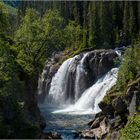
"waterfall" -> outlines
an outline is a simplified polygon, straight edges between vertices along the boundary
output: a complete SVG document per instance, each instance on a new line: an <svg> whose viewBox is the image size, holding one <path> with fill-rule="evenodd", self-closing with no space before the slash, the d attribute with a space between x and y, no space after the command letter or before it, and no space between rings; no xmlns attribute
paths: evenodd
<svg viewBox="0 0 140 140"><path fill-rule="evenodd" d="M114 50L118 56L121 61L122 55L122 53L123 55L126 49L132 47L130 46L126 46L128 47L123 46L119 48L117 46Z"/></svg>
<svg viewBox="0 0 140 140"><path fill-rule="evenodd" d="M118 56L120 58L121 58L122 52L118 49L120 48L115 48L114 50Z"/></svg>
<svg viewBox="0 0 140 140"><path fill-rule="evenodd" d="M52 79L51 86L49 92L49 99L47 100L52 100L52 102L59 104L61 103L61 107L63 105L69 104L72 102L77 101L80 96L86 88L86 72L84 66L84 61L88 53L85 54L84 53L82 58L78 56L76 56L65 61L60 67L55 75ZM75 79L72 80L71 77L74 75L70 73L75 68L77 69L73 71L75 72L74 74L76 73L76 75ZM81 82L82 79L82 84Z"/></svg>
<svg viewBox="0 0 140 140"><path fill-rule="evenodd" d="M96 113L100 111L100 109L98 105L102 100L108 90L114 85L115 85L117 76L118 68L111 68L114 67L114 61L115 55L119 53L120 52L116 49L117 50L108 50L110 51L104 50L97 50L85 53L82 53L72 58L66 60L59 68L53 77L51 81L50 88L46 90L47 92L44 104L51 106L51 105L57 109L59 108L59 110L56 110L52 112L54 113L59 113L80 114L87 114ZM43 81L47 80L42 78L40 81ZM39 88L39 92L41 95L41 88ZM40 82L39 86L43 83ZM43 71L44 75L45 71ZM46 86L47 88L50 86ZM47 76L44 77L47 78Z"/></svg>
<svg viewBox="0 0 140 140"><path fill-rule="evenodd" d="M86 55L85 53L81 60L76 69L76 73L75 88L75 101L79 100L77 99L82 95L80 95L84 90L86 87L86 83L85 82L81 82L85 84L80 84L82 79L82 81L85 81L87 72L85 71L84 66L84 61L86 57L88 54L87 52Z"/></svg>
<svg viewBox="0 0 140 140"><path fill-rule="evenodd" d="M79 99L75 104L68 107L64 109L60 110L57 110L53 112L56 113L62 113L79 114L89 114L93 113L94 114L100 112L100 107L99 109L98 105L102 100L108 90L114 85L115 85L118 71L118 68L114 68L110 70L105 76L101 77L98 81L85 91Z"/></svg>
<svg viewBox="0 0 140 140"><path fill-rule="evenodd" d="M65 95L68 93L66 93L66 89L68 82L69 67L70 68L72 62L74 61L75 57L73 58L71 58L65 61L60 67L55 75L52 79L51 86L49 93L49 97L53 99L53 102L58 103L63 103L65 99Z"/></svg>

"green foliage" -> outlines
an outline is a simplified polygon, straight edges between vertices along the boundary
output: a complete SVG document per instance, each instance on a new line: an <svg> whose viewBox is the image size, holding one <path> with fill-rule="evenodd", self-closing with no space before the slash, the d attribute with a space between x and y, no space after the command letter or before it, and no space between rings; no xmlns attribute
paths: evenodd
<svg viewBox="0 0 140 140"><path fill-rule="evenodd" d="M45 42L44 45L46 45L47 49L47 53L49 57L55 49L55 51L65 50L63 49L67 46L66 45L65 33L63 29L64 29L64 21L63 19L58 12L59 11L47 11L45 15L43 16L42 23L43 27L42 25L44 36L43 41Z"/></svg>
<svg viewBox="0 0 140 140"><path fill-rule="evenodd" d="M34 98L34 95L37 87L37 83L38 75L41 71L47 58L51 56L53 52L65 50L68 47L73 50L77 50L81 44L80 39L82 32L81 27L74 22L70 22L67 26L64 26L64 21L57 11L48 11L44 16L40 17L40 15L36 10L32 9L27 9L25 15L22 20L21 24L16 32L14 40L9 36L6 35L6 26L8 30L9 20L6 16L8 15L3 14L2 24L3 32L1 29L0 38L0 138L37 138L40 131L38 124L36 126L34 122L29 121L30 119L27 112L35 114L34 110L36 106L33 108L29 107L33 105L26 98L30 97Z"/></svg>
<svg viewBox="0 0 140 140"><path fill-rule="evenodd" d="M91 48L92 47L98 48L101 43L102 45L102 41L103 41L100 33L102 32L101 29L100 14L97 9L99 8L99 2L91 2L88 6L90 7L88 7L89 23L89 27L88 31L89 29L88 44Z"/></svg>
<svg viewBox="0 0 140 140"><path fill-rule="evenodd" d="M19 28L16 33L15 42L16 40L16 49L18 54L17 58L17 62L21 65L24 71L29 74L34 72L34 69L36 69L40 67L40 63L37 63L41 61L41 59L39 59L40 55L45 52L44 51L43 49L44 49L41 44L42 43L41 40L42 36L41 36L42 31L40 23L39 13L32 9L28 9L24 18L23 17L23 22Z"/></svg>
<svg viewBox="0 0 140 140"><path fill-rule="evenodd" d="M16 75L19 68L18 64L16 62L15 57L16 55L13 49L12 50L13 44L13 42L11 38L4 35L5 34L0 34L0 81L1 85L0 87L2 87L5 82L7 82L11 80L13 80L17 78L15 75L15 73Z"/></svg>
<svg viewBox="0 0 140 140"><path fill-rule="evenodd" d="M6 138L7 137L8 139L9 133L9 125L5 125L0 119L0 138L3 139L1 138Z"/></svg>
<svg viewBox="0 0 140 140"><path fill-rule="evenodd" d="M140 115L136 115L132 117L129 117L127 124L121 131L121 135L120 139L124 139L131 140L133 139L138 140L140 139L140 132L139 134L140 130Z"/></svg>
<svg viewBox="0 0 140 140"><path fill-rule="evenodd" d="M139 74L140 70L140 49L139 45L140 44L136 45L133 47L128 49L125 54L123 58L123 60L118 74L117 85L118 90L125 90L128 84L132 82L136 77Z"/></svg>
<svg viewBox="0 0 140 140"><path fill-rule="evenodd" d="M81 29L81 26L80 26L73 21L70 21L68 25L66 26L64 30L65 32L67 43L66 42L67 46L68 47L72 49L76 49L80 48L81 50L82 45L81 47L82 44L80 39L82 38L84 30Z"/></svg>
<svg viewBox="0 0 140 140"><path fill-rule="evenodd" d="M18 52L17 61L22 67L24 71L30 75L34 73L38 73L41 71L43 66L46 59L47 58L51 56L53 52L60 51L64 50L67 47L71 47L76 48L80 46L80 40L82 33L82 31L79 25L75 24L75 22L69 22L69 23L65 28L63 18L61 17L57 11L47 11L45 15L41 18L40 19L39 14L36 10L32 9L27 9L25 16L21 25L16 33L16 35L15 40L18 47L16 47Z"/></svg>
<svg viewBox="0 0 140 140"><path fill-rule="evenodd" d="M16 27L15 27L17 22L16 21L16 13L17 13L15 9L7 5L2 2L0 2L0 33L6 33L8 35L13 35L13 31L14 32Z"/></svg>
<svg viewBox="0 0 140 140"><path fill-rule="evenodd" d="M14 138L15 135L16 137L18 133L21 133L21 136L17 137L21 139L24 134L22 130L24 125L25 129L27 128L25 126L31 127L29 126L33 124L30 124L26 123L24 116L24 110L23 112L24 104L21 104L21 101L23 101L25 94L25 90L24 81L21 81L20 78L21 72L23 71L19 64L17 62L17 58L16 60L17 54L17 50L14 45L15 45L14 42L11 37L5 35L4 31L3 33L0 33L0 138ZM33 138L35 137L30 137Z"/></svg>
<svg viewBox="0 0 140 140"><path fill-rule="evenodd" d="M3 32L8 31L9 27L9 17L10 19L8 9L6 7L1 1L0 4L0 32Z"/></svg>

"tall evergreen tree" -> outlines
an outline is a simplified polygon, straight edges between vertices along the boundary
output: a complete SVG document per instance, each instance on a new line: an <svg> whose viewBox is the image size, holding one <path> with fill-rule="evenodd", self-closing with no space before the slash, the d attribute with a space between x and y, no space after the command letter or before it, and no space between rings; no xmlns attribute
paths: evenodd
<svg viewBox="0 0 140 140"><path fill-rule="evenodd" d="M131 2L128 1L124 2L124 10L123 23L123 35L124 41L123 39L124 43L125 44L128 42L130 42L130 29L129 31L130 27L130 23L129 25L130 19L130 3Z"/></svg>
<svg viewBox="0 0 140 140"><path fill-rule="evenodd" d="M93 6L94 15L93 16L93 39L94 45L97 49L101 44L101 37L100 24L100 20L98 8L99 8L99 2L95 2Z"/></svg>
<svg viewBox="0 0 140 140"><path fill-rule="evenodd" d="M140 0L138 3L138 9L137 13L138 17L137 16L138 23L138 27L139 33L140 35Z"/></svg>
<svg viewBox="0 0 140 140"><path fill-rule="evenodd" d="M94 2L90 2L89 5L88 13L89 17L89 39L88 43L90 47L93 47L95 42L94 43L93 35L94 37L93 31L94 33L93 25L94 27L93 22L95 21L92 21L96 18L94 16L94 12L95 12L93 8L95 3Z"/></svg>
<svg viewBox="0 0 140 140"><path fill-rule="evenodd" d="M129 30L131 38L133 39L135 37L137 30L137 22L135 13L136 7L135 3L134 2L130 2L130 23L129 21L130 25L129 24L130 29Z"/></svg>
<svg viewBox="0 0 140 140"><path fill-rule="evenodd" d="M87 15L88 11L88 7L89 3L88 1L84 1L83 4L84 4L83 9L83 27L85 30L83 34L83 47L88 47L88 13Z"/></svg>
<svg viewBox="0 0 140 140"><path fill-rule="evenodd" d="M110 7L110 2L102 2L101 5L101 13L100 17L101 21L100 19L101 29L101 33L103 44L103 45L105 48L109 48L112 43L112 33L113 29L112 18Z"/></svg>

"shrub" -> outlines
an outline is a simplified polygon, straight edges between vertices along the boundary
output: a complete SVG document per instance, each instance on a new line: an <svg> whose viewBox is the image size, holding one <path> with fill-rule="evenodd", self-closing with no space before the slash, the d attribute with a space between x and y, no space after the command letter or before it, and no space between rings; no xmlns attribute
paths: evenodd
<svg viewBox="0 0 140 140"><path fill-rule="evenodd" d="M120 69L118 73L117 86L118 90L125 91L128 84L130 83L136 78L140 71L140 47L139 47L140 45L135 45L134 47L127 49L127 50L123 58L122 63Z"/></svg>
<svg viewBox="0 0 140 140"><path fill-rule="evenodd" d="M121 131L121 135L120 139L131 140L133 139L138 140L140 139L140 115L136 115L132 117L130 117L128 118L128 122L126 126Z"/></svg>

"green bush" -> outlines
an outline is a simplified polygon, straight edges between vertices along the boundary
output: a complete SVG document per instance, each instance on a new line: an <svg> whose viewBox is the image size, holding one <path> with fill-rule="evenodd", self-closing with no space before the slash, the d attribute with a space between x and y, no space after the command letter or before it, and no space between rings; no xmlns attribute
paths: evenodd
<svg viewBox="0 0 140 140"><path fill-rule="evenodd" d="M120 139L129 140L135 140L133 139L138 140L140 140L140 115L136 115L133 117L129 117L127 125L121 130L121 135Z"/></svg>
<svg viewBox="0 0 140 140"><path fill-rule="evenodd" d="M117 86L118 90L125 91L127 87L127 85L133 81L134 80L135 80L138 75L140 71L140 54L139 56L140 52L140 44L136 45L134 47L127 49L127 50L123 58L122 63L120 69L118 73Z"/></svg>

